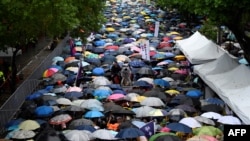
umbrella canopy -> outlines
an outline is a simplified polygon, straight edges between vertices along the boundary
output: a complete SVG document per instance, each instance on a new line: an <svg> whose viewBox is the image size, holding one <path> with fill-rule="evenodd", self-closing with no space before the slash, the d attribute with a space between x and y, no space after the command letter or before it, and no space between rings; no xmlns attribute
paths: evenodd
<svg viewBox="0 0 250 141"><path fill-rule="evenodd" d="M187 117L183 118L178 122L184 124L190 127L191 128L195 128L203 126L197 121L197 120L192 117Z"/></svg>
<svg viewBox="0 0 250 141"><path fill-rule="evenodd" d="M142 105L156 107L164 107L165 105L161 99L156 97L147 97L142 101L139 103Z"/></svg>
<svg viewBox="0 0 250 141"><path fill-rule="evenodd" d="M103 105L99 100L95 99L88 99L84 101L83 101L80 106L83 108L90 110L103 111L104 110Z"/></svg>
<svg viewBox="0 0 250 141"><path fill-rule="evenodd" d="M136 113L136 117L149 117L150 116L150 112L154 110L156 108L153 108L149 106L141 106L143 107L135 108L132 110Z"/></svg>
<svg viewBox="0 0 250 141"><path fill-rule="evenodd" d="M173 123L166 124L168 125L166 127L173 131L178 132L188 133L192 133L192 128L191 128L188 126L182 123L177 123L173 122Z"/></svg>
<svg viewBox="0 0 250 141"><path fill-rule="evenodd" d="M199 116L205 117L211 119L213 119L218 120L221 116L222 118L222 115L218 113L214 112L207 112L203 113Z"/></svg>
<svg viewBox="0 0 250 141"><path fill-rule="evenodd" d="M203 105L201 108L202 111L207 112L213 112L220 113L224 110L223 109L220 105L212 104L206 104L208 105Z"/></svg>
<svg viewBox="0 0 250 141"><path fill-rule="evenodd" d="M154 75L155 73L153 69L152 71L152 68L147 67L144 67L140 68L137 72L138 74L143 75Z"/></svg>
<svg viewBox="0 0 250 141"><path fill-rule="evenodd" d="M95 126L89 125L79 125L81 126L77 126L75 129L79 130L83 130L88 131L92 133L93 132L97 130L93 127Z"/></svg>
<svg viewBox="0 0 250 141"><path fill-rule="evenodd" d="M155 134L149 138L149 141L155 141L158 137L165 136L176 136L176 134L169 132L163 132ZM166 141L168 141L167 139ZM175 141L174 139L173 141Z"/></svg>
<svg viewBox="0 0 250 141"><path fill-rule="evenodd" d="M34 131L26 130L15 130L17 131L13 131L12 134L13 134L11 138L14 139L22 140L26 139L30 139L34 137L36 134Z"/></svg>
<svg viewBox="0 0 250 141"><path fill-rule="evenodd" d="M36 116L41 117L46 117L51 116L54 112L53 108L49 106L40 106L36 108L35 111Z"/></svg>
<svg viewBox="0 0 250 141"><path fill-rule="evenodd" d="M90 111L89 111L85 113L84 117L87 118L95 118L104 117L104 114L102 112L98 111L92 111L94 110Z"/></svg>
<svg viewBox="0 0 250 141"><path fill-rule="evenodd" d="M216 121L223 124L236 125L241 125L242 123L239 118L234 116L228 115L224 116L222 116Z"/></svg>
<svg viewBox="0 0 250 141"><path fill-rule="evenodd" d="M66 98L61 97L61 98L56 99L56 102L61 105L72 105L72 104L71 100L70 100Z"/></svg>
<svg viewBox="0 0 250 141"><path fill-rule="evenodd" d="M197 128L193 129L193 134L196 135L207 135L211 136L222 135L223 134L221 130L220 129L213 126L204 126Z"/></svg>
<svg viewBox="0 0 250 141"><path fill-rule="evenodd" d="M145 136L145 135L140 129L131 127L129 128L121 129L115 137L118 138L123 139L127 139L136 138L141 136Z"/></svg>
<svg viewBox="0 0 250 141"><path fill-rule="evenodd" d="M68 114L59 114L61 115L57 115L53 117L49 120L49 123L53 125L62 125L62 128L66 128L66 123L72 120L72 117Z"/></svg>
<svg viewBox="0 0 250 141"><path fill-rule="evenodd" d="M205 101L211 104L223 105L224 103L224 101L218 98L207 98Z"/></svg>
<svg viewBox="0 0 250 141"><path fill-rule="evenodd" d="M162 87L170 87L170 86L169 82L164 80L165 79L154 79L154 82L153 80L154 85L158 85Z"/></svg>
<svg viewBox="0 0 250 141"><path fill-rule="evenodd" d="M212 136L206 135L201 135L197 136L197 135L192 137L186 140L189 141L220 141L218 139Z"/></svg>
<svg viewBox="0 0 250 141"><path fill-rule="evenodd" d="M37 121L33 120L26 120L22 122L19 124L19 129L26 130L35 130L41 127L40 126L40 125Z"/></svg>
<svg viewBox="0 0 250 141"><path fill-rule="evenodd" d="M126 96L123 94L118 94L120 93L116 94L113 94L107 97L109 98L106 99L112 100L116 100L124 98Z"/></svg>
<svg viewBox="0 0 250 141"><path fill-rule="evenodd" d="M116 140L115 135L113 135L111 130L101 129L99 129L95 131L92 133L93 138L95 138L105 140Z"/></svg>
<svg viewBox="0 0 250 141"><path fill-rule="evenodd" d="M76 119L70 122L69 127L71 129L75 129L80 126L85 125L93 125L93 122L91 120L83 118L79 118L81 119Z"/></svg>
<svg viewBox="0 0 250 141"><path fill-rule="evenodd" d="M204 123L208 125L215 125L214 121L208 118L200 116L195 116L194 118L198 121L202 123Z"/></svg>
<svg viewBox="0 0 250 141"><path fill-rule="evenodd" d="M87 141L92 140L91 136L92 135L87 132L82 130L71 130L65 133L64 134L67 139L71 141Z"/></svg>
<svg viewBox="0 0 250 141"><path fill-rule="evenodd" d="M82 92L74 91L69 91L71 92L66 92L64 95L64 97L69 99L74 98L79 98L83 96L83 93Z"/></svg>

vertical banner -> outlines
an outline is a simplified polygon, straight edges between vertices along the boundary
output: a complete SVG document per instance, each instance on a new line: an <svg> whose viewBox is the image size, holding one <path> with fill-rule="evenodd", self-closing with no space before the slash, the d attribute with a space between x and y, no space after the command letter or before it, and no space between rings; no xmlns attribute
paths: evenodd
<svg viewBox="0 0 250 141"><path fill-rule="evenodd" d="M158 37L159 29L160 22L158 20L157 22L156 20L155 25L154 37Z"/></svg>
<svg viewBox="0 0 250 141"><path fill-rule="evenodd" d="M145 40L141 40L140 42L140 46L141 50L142 59L149 60L150 60L150 52L149 45L149 41L144 39Z"/></svg>
<svg viewBox="0 0 250 141"><path fill-rule="evenodd" d="M145 136L148 138L149 138L156 133L154 133L155 131L154 122L152 121L150 122L148 122L148 123L139 129L143 132L144 132Z"/></svg>

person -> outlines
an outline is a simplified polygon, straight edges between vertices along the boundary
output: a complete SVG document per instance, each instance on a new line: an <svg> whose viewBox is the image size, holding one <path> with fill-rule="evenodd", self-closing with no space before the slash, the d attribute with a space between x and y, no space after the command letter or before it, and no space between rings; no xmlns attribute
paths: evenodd
<svg viewBox="0 0 250 141"><path fill-rule="evenodd" d="M129 64L124 64L121 70L121 85L124 86L128 86L132 85L131 76L132 73L128 65Z"/></svg>
<svg viewBox="0 0 250 141"><path fill-rule="evenodd" d="M112 66L111 69L111 80L112 80L114 84L120 84L120 75L119 74L121 70L121 68L117 61L114 61Z"/></svg>

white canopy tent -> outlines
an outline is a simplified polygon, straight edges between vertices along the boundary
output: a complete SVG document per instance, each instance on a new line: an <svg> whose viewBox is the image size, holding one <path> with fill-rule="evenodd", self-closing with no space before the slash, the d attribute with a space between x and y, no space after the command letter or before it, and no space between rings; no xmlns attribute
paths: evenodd
<svg viewBox="0 0 250 141"><path fill-rule="evenodd" d="M250 68L246 66L238 63L237 59L233 57L229 54L225 52L221 57L216 60L204 64L196 65L194 67L194 72L200 76L203 80L213 91L217 93L220 98L225 101L230 108L234 111L245 124L250 124L250 105L249 103L250 99L249 95L250 89L250 79L246 76L249 76L250 72Z"/></svg>
<svg viewBox="0 0 250 141"><path fill-rule="evenodd" d="M186 39L176 41L176 43L177 47L181 50L190 62L192 64L199 64L206 63L210 61L214 60L221 56L224 52L222 48L221 48L216 44L212 41L207 39L206 37L202 35L197 31L190 37Z"/></svg>

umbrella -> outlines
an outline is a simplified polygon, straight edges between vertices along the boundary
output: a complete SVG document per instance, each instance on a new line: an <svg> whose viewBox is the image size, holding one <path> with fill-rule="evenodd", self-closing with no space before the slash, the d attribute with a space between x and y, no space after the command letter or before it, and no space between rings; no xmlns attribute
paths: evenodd
<svg viewBox="0 0 250 141"><path fill-rule="evenodd" d="M197 112L197 110L192 106L186 104L182 104L177 106L174 108L181 109L182 109L187 112Z"/></svg>
<svg viewBox="0 0 250 141"><path fill-rule="evenodd" d="M166 124L168 125L166 127L173 131L177 132L190 133L192 132L192 128L191 128L188 126L182 123L177 123L173 122L173 123Z"/></svg>
<svg viewBox="0 0 250 141"><path fill-rule="evenodd" d="M82 90L83 89L77 86L71 86L65 91L68 92L81 92Z"/></svg>
<svg viewBox="0 0 250 141"><path fill-rule="evenodd" d="M48 106L40 106L36 108L35 111L36 116L41 117L47 117L53 114L54 111L52 107Z"/></svg>
<svg viewBox="0 0 250 141"><path fill-rule="evenodd" d="M70 122L69 127L69 129L75 129L80 126L85 125L93 125L93 122L91 120L83 118L79 118L81 119L76 119Z"/></svg>
<svg viewBox="0 0 250 141"><path fill-rule="evenodd" d="M218 113L214 112L207 112L203 113L199 116L205 117L211 119L213 119L218 120L221 116L222 118L222 115Z"/></svg>
<svg viewBox="0 0 250 141"><path fill-rule="evenodd" d="M192 137L186 140L189 141L220 141L218 139L212 136L206 135L199 135L197 136L197 135Z"/></svg>
<svg viewBox="0 0 250 141"><path fill-rule="evenodd" d="M129 110L126 109L121 106L116 104L112 102L109 102L104 104L105 113L110 112L114 114L120 114L127 115L125 114L130 115L134 115L135 113L133 111Z"/></svg>
<svg viewBox="0 0 250 141"><path fill-rule="evenodd" d="M54 74L51 76L51 77L54 83L59 81L63 81L62 82L67 80L67 77L63 74L58 72Z"/></svg>
<svg viewBox="0 0 250 141"><path fill-rule="evenodd" d="M133 59L130 63L129 61L129 64L131 67L140 68L145 66L146 65L143 61L136 59L134 61Z"/></svg>
<svg viewBox="0 0 250 141"><path fill-rule="evenodd" d="M165 106L165 105L161 99L156 97L147 97L142 101L139 103L142 105L156 107L160 107Z"/></svg>
<svg viewBox="0 0 250 141"><path fill-rule="evenodd" d="M146 81L142 80L138 81L135 81L133 85L133 86L138 87L151 87L152 85Z"/></svg>
<svg viewBox="0 0 250 141"><path fill-rule="evenodd" d="M105 70L101 67L97 67L92 70L92 74L96 76L103 76L105 74Z"/></svg>
<svg viewBox="0 0 250 141"><path fill-rule="evenodd" d="M236 125L241 125L242 123L239 118L238 118L234 116L228 115L224 115L226 116L222 116L216 121L223 124Z"/></svg>
<svg viewBox="0 0 250 141"><path fill-rule="evenodd" d="M154 88L150 90L145 92L144 94L143 92L143 96L150 97L155 97L159 98L163 101L164 101L168 98L167 97L165 93L160 91L159 89L155 88Z"/></svg>
<svg viewBox="0 0 250 141"><path fill-rule="evenodd" d="M93 138L95 138L103 140L116 140L115 135L113 135L111 130L101 129L99 129L95 131L92 133Z"/></svg>
<svg viewBox="0 0 250 141"><path fill-rule="evenodd" d="M95 99L88 99L84 101L83 101L80 106L83 108L90 110L92 110L103 111L104 109L102 104L99 100Z"/></svg>
<svg viewBox="0 0 250 141"><path fill-rule="evenodd" d="M61 105L72 105L72 104L71 100L70 100L66 98L61 97L61 98L56 99L56 102Z"/></svg>
<svg viewBox="0 0 250 141"><path fill-rule="evenodd" d="M166 111L162 109L155 109L149 112L150 117L162 117L167 115L167 111Z"/></svg>
<svg viewBox="0 0 250 141"><path fill-rule="evenodd" d="M44 71L42 76L45 78L51 77L53 75L57 72L58 72L58 69L54 68L50 68L48 69L47 69Z"/></svg>
<svg viewBox="0 0 250 141"><path fill-rule="evenodd" d="M73 105L69 105L71 106L66 106L66 107L62 109L65 111L77 112L81 112L86 111L84 109L79 106Z"/></svg>
<svg viewBox="0 0 250 141"><path fill-rule="evenodd" d="M106 99L112 100L116 100L124 98L126 96L123 94L113 94L107 97L109 98Z"/></svg>
<svg viewBox="0 0 250 141"><path fill-rule="evenodd" d="M115 137L117 138L126 139L136 138L141 136L145 136L145 135L141 130L137 128L129 127L130 128L121 129Z"/></svg>
<svg viewBox="0 0 250 141"><path fill-rule="evenodd" d="M116 60L119 62L126 62L124 61L130 62L131 61L129 57L125 55L119 54L121 55L117 55L116 58Z"/></svg>
<svg viewBox="0 0 250 141"><path fill-rule="evenodd" d="M141 78L140 78L136 81L145 81L152 85L155 83L153 81L155 80L152 78L147 77L143 77Z"/></svg>
<svg viewBox="0 0 250 141"><path fill-rule="evenodd" d="M214 112L219 113L223 111L223 108L221 106L214 104L207 104L209 105L205 105L201 107L201 110L205 112Z"/></svg>
<svg viewBox="0 0 250 141"><path fill-rule="evenodd" d="M23 140L26 139L24 140L29 139L30 139L34 137L36 135L34 131L26 130L15 130L17 131L13 131L12 134L13 134L11 138L14 139Z"/></svg>
<svg viewBox="0 0 250 141"><path fill-rule="evenodd" d="M171 95L175 95L180 94L180 92L176 90L172 89L168 90L167 90L164 92Z"/></svg>
<svg viewBox="0 0 250 141"><path fill-rule="evenodd" d="M178 122L184 124L190 127L191 128L195 128L203 126L197 121L197 120L192 117L187 117L183 118Z"/></svg>
<svg viewBox="0 0 250 141"><path fill-rule="evenodd" d="M198 98L202 96L203 95L201 91L199 90L190 90L185 94L188 96L192 98Z"/></svg>
<svg viewBox="0 0 250 141"><path fill-rule="evenodd" d="M100 86L110 85L111 83L106 77L102 76L98 76L93 79L93 83L95 87L96 88Z"/></svg>
<svg viewBox="0 0 250 141"><path fill-rule="evenodd" d="M214 121L208 118L200 116L195 116L194 118L198 121L202 123L204 123L210 125L215 125Z"/></svg>
<svg viewBox="0 0 250 141"><path fill-rule="evenodd" d="M220 129L213 126L204 126L197 128L193 129L193 134L196 135L207 135L211 136L222 135L222 131Z"/></svg>
<svg viewBox="0 0 250 141"><path fill-rule="evenodd" d="M65 133L64 134L67 139L71 141L87 141L92 140L91 136L92 135L88 133L88 132L80 130L71 130Z"/></svg>
<svg viewBox="0 0 250 141"><path fill-rule="evenodd" d="M175 133L167 132L160 132L162 133L158 133L153 135L149 138L149 141L155 141L158 137L165 136L176 136L176 134ZM176 141L174 140L169 140L172 141ZM166 141L168 141L167 139ZM178 141L178 140L177 139L177 141Z"/></svg>
<svg viewBox="0 0 250 141"><path fill-rule="evenodd" d="M91 110L93 111L89 111L85 113L84 117L87 118L95 118L104 117L103 113L99 111L97 111Z"/></svg>
<svg viewBox="0 0 250 141"><path fill-rule="evenodd" d="M156 108L153 108L149 106L142 106L138 108L134 108L133 110L136 114L136 117L149 117L150 116L150 112L154 110Z"/></svg>
<svg viewBox="0 0 250 141"><path fill-rule="evenodd" d="M134 125L139 128L140 128L146 125L146 123L142 121L137 120L133 120L132 123Z"/></svg>
<svg viewBox="0 0 250 141"><path fill-rule="evenodd" d="M137 73L141 75L154 75L155 73L152 69L152 68L147 67L143 67L139 69Z"/></svg>
<svg viewBox="0 0 250 141"><path fill-rule="evenodd" d="M66 128L66 123L72 120L72 117L68 114L59 114L61 115L57 115L53 117L49 120L49 123L53 125L60 125L63 127L61 128Z"/></svg>
<svg viewBox="0 0 250 141"><path fill-rule="evenodd" d="M97 130L91 125L81 125L79 126L78 126L74 129L80 130L84 130L88 131L92 133L93 132Z"/></svg>
<svg viewBox="0 0 250 141"><path fill-rule="evenodd" d="M224 103L224 101L218 98L207 98L205 101L211 104L223 105Z"/></svg>
<svg viewBox="0 0 250 141"><path fill-rule="evenodd" d="M22 122L19 124L19 129L26 130L35 130L41 127L40 126L40 125L37 121L33 120L26 120Z"/></svg>
<svg viewBox="0 0 250 141"><path fill-rule="evenodd" d="M171 135L163 135L158 137L153 141L183 141L180 137Z"/></svg>
<svg viewBox="0 0 250 141"><path fill-rule="evenodd" d="M169 87L170 86L169 82L164 80L165 79L154 79L153 83L156 85L158 85L162 87Z"/></svg>
<svg viewBox="0 0 250 141"><path fill-rule="evenodd" d="M83 93L82 92L74 91L69 91L71 92L66 92L64 95L64 97L69 99L74 98L79 98L83 96Z"/></svg>

